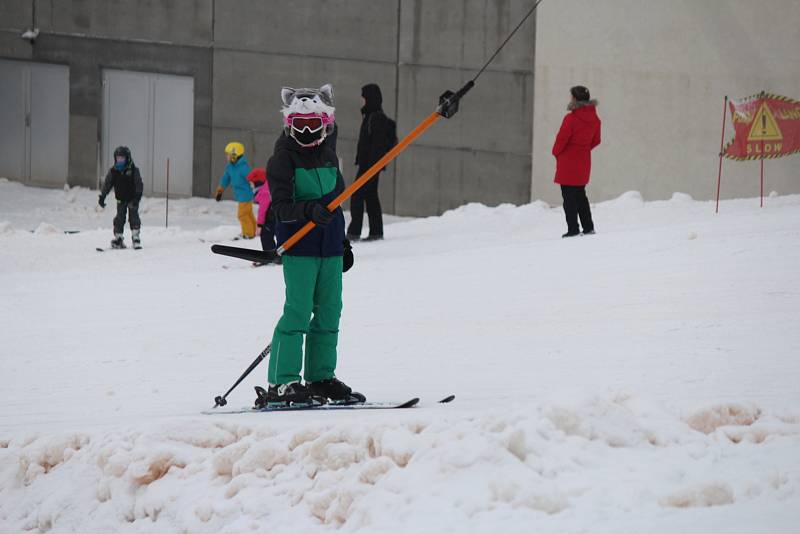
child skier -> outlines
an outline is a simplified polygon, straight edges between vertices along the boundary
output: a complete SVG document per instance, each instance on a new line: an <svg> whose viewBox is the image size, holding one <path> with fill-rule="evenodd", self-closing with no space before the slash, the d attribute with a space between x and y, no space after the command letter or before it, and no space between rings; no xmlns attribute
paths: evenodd
<svg viewBox="0 0 800 534"><path fill-rule="evenodd" d="M98 204L105 209L105 198L113 187L117 205L117 211L113 223L114 238L111 242L112 248L119 249L126 248L123 239L123 233L127 213L132 236L132 242L134 249L141 249L140 231L141 223L138 211L139 204L143 193L143 182L138 168L134 165L129 147L119 145L114 152L115 163L108 171L99 195Z"/></svg>
<svg viewBox="0 0 800 534"><path fill-rule="evenodd" d="M309 221L318 225L283 255L283 272L286 288L283 314L274 330L268 373L269 391L258 388L257 408L272 404L316 404L321 402L352 403L364 402L365 398L336 378L338 332L342 305L342 272L352 266L352 255L344 234L344 217L340 207L332 212L325 206L344 190L344 179L339 171L336 152L323 141L333 131L334 113L332 87L328 83L319 89L282 89L284 132L276 143L274 153L267 166L267 178L272 198L271 208L275 212L277 245L281 244ZM305 335L305 359L302 351ZM301 367L305 384L301 382Z"/></svg>
<svg viewBox="0 0 800 534"><path fill-rule="evenodd" d="M254 200L258 207L257 217L256 221L259 228L259 233L263 251L276 249L274 234L274 217L269 209L271 202L271 198L269 187L266 183L266 169L258 167L253 169L247 177L248 181L253 184L254 192ZM280 257L278 257L275 262L280 264ZM254 263L255 266L262 265L265 263Z"/></svg>
<svg viewBox="0 0 800 534"><path fill-rule="evenodd" d="M237 216L240 223L243 238L250 239L256 236L256 222L253 212L253 192L251 186L246 177L252 171L244 155L244 144L237 142L229 142L225 148L225 153L228 160L223 176L217 189L215 199L219 202L225 189L231 184L234 191L234 198L238 203L238 211Z"/></svg>

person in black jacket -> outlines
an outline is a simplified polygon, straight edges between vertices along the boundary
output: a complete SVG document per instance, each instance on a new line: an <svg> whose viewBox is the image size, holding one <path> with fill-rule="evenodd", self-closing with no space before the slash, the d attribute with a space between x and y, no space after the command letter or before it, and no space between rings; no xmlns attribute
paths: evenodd
<svg viewBox="0 0 800 534"><path fill-rule="evenodd" d="M393 121L386 116L382 109L382 94L378 85L373 83L362 86L363 107L361 108L362 120L357 145L356 164L358 168L357 178L361 176L396 144L396 130ZM361 236L365 203L369 221L369 234L365 241L383 239L383 229L382 212L378 192L379 172L353 194L350 205L351 221L347 231L347 238L352 241L357 241Z"/></svg>
<svg viewBox="0 0 800 534"><path fill-rule="evenodd" d="M127 213L132 234L132 242L135 249L141 248L140 231L141 223L138 211L139 205L143 192L143 182L138 168L133 162L129 148L125 146L119 146L114 150L115 165L109 169L100 192L98 202L101 207L105 209L105 198L113 187L117 205L117 211L113 222L114 238L111 242L112 248L125 248L123 233Z"/></svg>

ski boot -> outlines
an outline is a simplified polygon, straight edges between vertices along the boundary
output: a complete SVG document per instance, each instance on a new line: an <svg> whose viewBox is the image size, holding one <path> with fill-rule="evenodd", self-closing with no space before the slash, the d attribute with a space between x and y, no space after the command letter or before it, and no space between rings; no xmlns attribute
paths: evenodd
<svg viewBox="0 0 800 534"><path fill-rule="evenodd" d="M329 379L312 382L307 382L306 386L312 395L327 398L330 404L345 405L365 403L366 399L364 395L358 392L354 392L351 388L335 377Z"/></svg>
<svg viewBox="0 0 800 534"><path fill-rule="evenodd" d="M142 248L141 243L140 234L140 230L138 229L134 229L136 230L132 230L132 240L133 248L138 250Z"/></svg>
<svg viewBox="0 0 800 534"><path fill-rule="evenodd" d="M126 247L124 242L122 233L115 233L114 238L111 242L111 249L125 249Z"/></svg>
<svg viewBox="0 0 800 534"><path fill-rule="evenodd" d="M270 384L267 390L259 386L254 387L257 395L254 407L260 409L271 407L307 407L320 406L326 403L326 399L312 395L307 387L299 382L291 382L293 383L278 385Z"/></svg>

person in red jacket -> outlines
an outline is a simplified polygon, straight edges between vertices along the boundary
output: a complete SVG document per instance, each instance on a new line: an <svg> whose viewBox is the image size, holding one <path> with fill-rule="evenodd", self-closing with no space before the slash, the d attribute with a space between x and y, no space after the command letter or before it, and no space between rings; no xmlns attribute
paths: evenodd
<svg viewBox="0 0 800 534"><path fill-rule="evenodd" d="M596 112L597 101L590 99L590 91L582 85L570 88L571 100L567 108L570 112L565 116L552 148L552 153L556 158L556 172L554 182L561 185L564 211L567 223L567 233L563 234L563 238L580 235L578 223L579 217L584 236L595 233L590 207L585 188L589 181L591 168L591 150L601 143L601 123Z"/></svg>

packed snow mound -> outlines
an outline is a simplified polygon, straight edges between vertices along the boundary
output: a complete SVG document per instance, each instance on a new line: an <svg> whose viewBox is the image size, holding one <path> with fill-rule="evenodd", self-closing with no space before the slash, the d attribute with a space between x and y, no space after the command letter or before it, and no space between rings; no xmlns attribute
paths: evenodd
<svg viewBox="0 0 800 534"><path fill-rule="evenodd" d="M670 200L671 202L680 203L685 203L683 204L689 203L694 201L691 195L685 193L675 192L672 196Z"/></svg>
<svg viewBox="0 0 800 534"><path fill-rule="evenodd" d="M54 235L63 233L63 230L60 229L53 225L48 223L42 222L34 231L33 233L39 235Z"/></svg>
<svg viewBox="0 0 800 534"><path fill-rule="evenodd" d="M706 507L730 504L734 503L734 496L732 488L728 484L722 483L710 483L710 484L689 488L676 492L660 501L663 506L684 508L693 507Z"/></svg>
<svg viewBox="0 0 800 534"><path fill-rule="evenodd" d="M755 456L731 442L703 434L639 398L619 397L591 398L571 406L550 404L523 410L488 413L464 419L441 408L441 414L411 412L395 422L371 421L344 426L335 421L293 425L260 423L257 415L228 420L217 416L109 431L5 438L0 446L0 520L16 531L82 524L81 532L116 531L126 524L158 526L157 531L219 532L227 525L264 525L278 507L304 532L328 525L349 530L419 529L422 515L429 531L481 525L481 519L497 509L514 510L518 520L540 521L549 516L568 518L568 510L595 494L603 495L604 509L657 506L676 508L720 506L777 492L784 498L800 495L800 473L794 471L777 486L773 477L781 455L800 444L800 425L786 425L784 439L760 444L771 452ZM741 462L756 462L760 469L737 474ZM605 476L610 468L626 472L624 481ZM620 446L634 449L635 454L619 454ZM666 496L650 491L651 487L665 487ZM521 522L511 532L525 532ZM452 510L445 517L434 510Z"/></svg>
<svg viewBox="0 0 800 534"><path fill-rule="evenodd" d="M725 404L723 405L717 405L700 411L688 417L687 422L692 428L706 434L713 432L718 428L722 426L737 425L743 425L748 426L754 424L759 418L761 414L759 409L755 405L733 404Z"/></svg>
<svg viewBox="0 0 800 534"><path fill-rule="evenodd" d="M629 191L622 194L615 199L605 202L606 206L612 206L617 209L634 209L643 207L645 203L640 191Z"/></svg>

